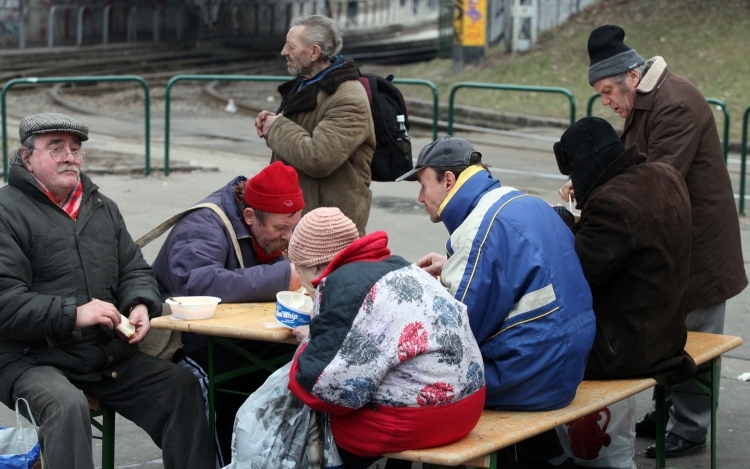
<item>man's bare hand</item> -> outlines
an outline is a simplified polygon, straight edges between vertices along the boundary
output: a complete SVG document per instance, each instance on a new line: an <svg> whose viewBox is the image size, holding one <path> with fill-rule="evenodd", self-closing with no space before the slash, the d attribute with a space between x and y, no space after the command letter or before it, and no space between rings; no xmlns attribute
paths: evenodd
<svg viewBox="0 0 750 469"><path fill-rule="evenodd" d="M567 203L570 200L574 201L576 200L571 180L570 180L557 191L562 200Z"/></svg>
<svg viewBox="0 0 750 469"><path fill-rule="evenodd" d="M293 334L297 341L301 343L302 342L309 336L309 326L305 325L307 326L301 326L295 327L292 331Z"/></svg>
<svg viewBox="0 0 750 469"><path fill-rule="evenodd" d="M421 268L430 274L436 277L440 276L442 272L442 269L448 257L440 255L436 253L432 252L419 260L414 264Z"/></svg>
<svg viewBox="0 0 750 469"><path fill-rule="evenodd" d="M282 117L284 115L280 113L276 115L270 114L272 115L267 116L263 119L261 129L260 127L259 133L262 138L267 138L268 135L272 126L278 117Z"/></svg>
<svg viewBox="0 0 750 469"><path fill-rule="evenodd" d="M137 343L144 339L151 327L150 324L150 320L148 314L148 309L144 304L139 304L130 311L129 317L129 321L135 328L135 334L127 341L131 344Z"/></svg>
<svg viewBox="0 0 750 469"><path fill-rule="evenodd" d="M255 126L259 137L264 138L266 137L262 132L262 127L266 117L275 115L271 111L263 110L256 116L255 122Z"/></svg>
<svg viewBox="0 0 750 469"><path fill-rule="evenodd" d="M299 290L302 286L301 279L299 274L297 270L295 269L294 264L290 264L291 272L289 286L288 291L295 291Z"/></svg>
<svg viewBox="0 0 750 469"><path fill-rule="evenodd" d="M120 313L113 304L99 300L93 299L88 303L77 307L76 321L75 326L81 328L99 324L103 325L109 329L113 329L120 324Z"/></svg>

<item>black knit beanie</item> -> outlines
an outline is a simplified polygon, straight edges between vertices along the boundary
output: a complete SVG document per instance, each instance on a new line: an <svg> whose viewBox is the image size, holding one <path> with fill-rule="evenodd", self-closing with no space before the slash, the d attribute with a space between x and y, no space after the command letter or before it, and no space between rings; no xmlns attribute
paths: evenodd
<svg viewBox="0 0 750 469"><path fill-rule="evenodd" d="M590 66L588 70L588 79L590 86L602 79L615 76L642 65L646 61L636 51L624 44L625 31L620 27L615 25L605 25L592 30L588 40L588 51L590 59Z"/></svg>
<svg viewBox="0 0 750 469"><path fill-rule="evenodd" d="M598 117L586 117L581 119L565 131L559 142L555 143L553 147L559 170L563 175L570 175L577 202L577 208L581 208L593 185L606 169L625 149L616 132L608 122Z"/></svg>

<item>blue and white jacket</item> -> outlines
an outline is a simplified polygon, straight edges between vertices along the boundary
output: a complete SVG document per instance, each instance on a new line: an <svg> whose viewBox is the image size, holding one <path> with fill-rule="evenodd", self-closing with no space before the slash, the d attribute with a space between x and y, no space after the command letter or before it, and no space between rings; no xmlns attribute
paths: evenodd
<svg viewBox="0 0 750 469"><path fill-rule="evenodd" d="M441 280L455 298L467 305L470 325L483 355L487 388L486 406L490 408L516 410L546 410L562 408L572 401L582 377L595 334L595 319L590 291L574 248L574 237L555 211L544 201L512 188L504 187L478 164L466 169L457 180L456 186L443 203L438 212L451 236L446 246L448 259L442 270Z"/></svg>

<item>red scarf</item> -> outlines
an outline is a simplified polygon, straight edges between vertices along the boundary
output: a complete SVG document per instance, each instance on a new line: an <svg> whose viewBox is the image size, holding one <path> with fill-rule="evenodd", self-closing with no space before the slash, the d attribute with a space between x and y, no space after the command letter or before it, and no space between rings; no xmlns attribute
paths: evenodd
<svg viewBox="0 0 750 469"><path fill-rule="evenodd" d="M82 181L79 179L77 186L69 195L62 205L58 204L52 194L44 184L35 177L40 187L55 205L59 205L72 219L76 220L79 213L82 197Z"/></svg>
<svg viewBox="0 0 750 469"><path fill-rule="evenodd" d="M384 231L377 231L361 237L336 255L329 263L321 275L312 281L312 285L316 287L322 279L338 268L344 265L355 262L374 262L381 261L391 256L390 250L387 246L388 240L388 234Z"/></svg>
<svg viewBox="0 0 750 469"><path fill-rule="evenodd" d="M251 238L252 242L255 253L259 263L262 264L268 264L279 257L283 253L283 249L279 250L273 254L269 254L265 252L263 248L258 245L252 237Z"/></svg>

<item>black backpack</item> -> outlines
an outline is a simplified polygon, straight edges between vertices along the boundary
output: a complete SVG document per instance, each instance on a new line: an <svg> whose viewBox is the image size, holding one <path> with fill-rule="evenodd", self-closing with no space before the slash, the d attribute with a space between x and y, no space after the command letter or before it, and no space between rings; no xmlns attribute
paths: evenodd
<svg viewBox="0 0 750 469"><path fill-rule="evenodd" d="M393 181L403 174L413 169L413 163L410 155L408 155L398 146L395 135L397 127L396 115L404 115L406 128L410 127L407 108L402 93L392 82L394 75L384 78L373 74L360 72L359 80L365 89L369 101L376 134L376 146L371 165L372 181Z"/></svg>

